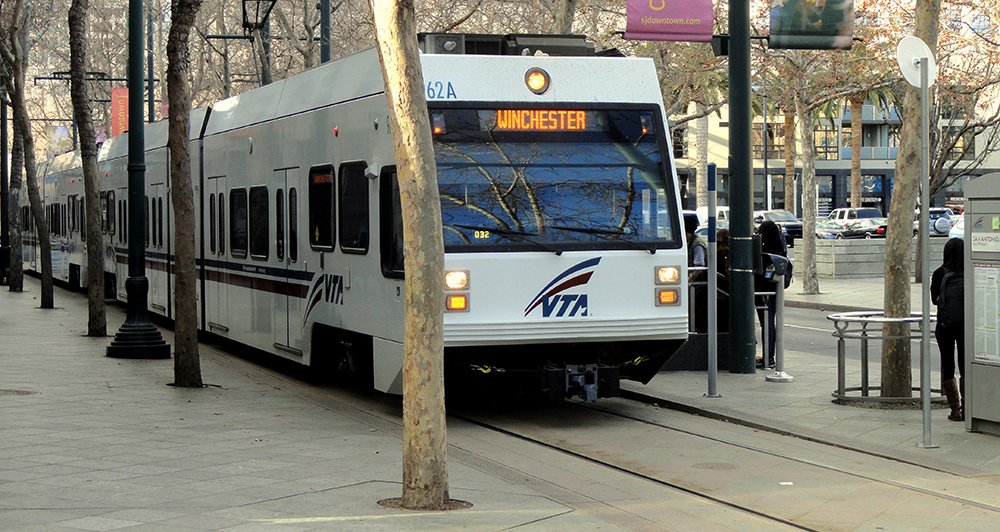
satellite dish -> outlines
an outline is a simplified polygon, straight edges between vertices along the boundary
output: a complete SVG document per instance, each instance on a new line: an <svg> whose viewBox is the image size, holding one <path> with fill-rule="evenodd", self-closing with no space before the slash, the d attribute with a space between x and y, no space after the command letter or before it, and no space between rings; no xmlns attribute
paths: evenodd
<svg viewBox="0 0 1000 532"><path fill-rule="evenodd" d="M936 65L933 53L924 41L914 36L910 36L901 40L897 47L897 61L901 72L906 81L915 87L920 88L921 84L920 75L920 63L925 57L928 61L928 87L933 86L936 76Z"/></svg>

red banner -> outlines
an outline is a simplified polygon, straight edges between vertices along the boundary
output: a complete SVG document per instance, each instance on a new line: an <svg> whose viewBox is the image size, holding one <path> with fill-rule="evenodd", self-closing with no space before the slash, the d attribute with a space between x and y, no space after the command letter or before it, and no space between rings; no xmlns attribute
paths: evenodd
<svg viewBox="0 0 1000 532"><path fill-rule="evenodd" d="M128 131L128 102L129 100L127 88L111 88L111 106L112 136L117 136L124 132Z"/></svg>
<svg viewBox="0 0 1000 532"><path fill-rule="evenodd" d="M644 40L710 42L713 34L713 0L627 0L627 24L624 38L631 40Z"/></svg>

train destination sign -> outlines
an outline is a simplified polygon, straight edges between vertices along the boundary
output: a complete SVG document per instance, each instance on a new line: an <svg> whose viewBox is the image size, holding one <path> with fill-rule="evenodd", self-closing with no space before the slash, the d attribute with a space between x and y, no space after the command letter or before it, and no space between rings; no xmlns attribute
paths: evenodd
<svg viewBox="0 0 1000 532"><path fill-rule="evenodd" d="M585 130L587 126L587 120L586 111L578 110L497 110L496 121L497 128L501 130L571 131L580 130Z"/></svg>

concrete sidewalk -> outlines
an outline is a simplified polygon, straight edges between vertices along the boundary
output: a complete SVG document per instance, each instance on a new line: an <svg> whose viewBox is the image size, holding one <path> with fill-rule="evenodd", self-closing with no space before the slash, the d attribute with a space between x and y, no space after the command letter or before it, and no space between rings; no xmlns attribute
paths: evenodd
<svg viewBox="0 0 1000 532"><path fill-rule="evenodd" d="M791 382L767 382L764 377L774 372L759 370L754 374L735 374L723 371L718 374L717 391L722 397L708 398L707 372L680 371L659 373L647 386L629 382L623 383L623 389L647 400L692 412L916 464L923 465L965 476L994 476L992 482L1000 483L1000 437L967 432L964 423L948 421L946 409L932 409L931 414L931 443L939 447L932 449L923 449L923 418L921 410L871 409L834 404L832 394L837 388L837 358L786 349L784 370L795 379ZM821 295L800 295L801 279L797 278L786 292L786 306L825 310L831 313L882 309L883 279L820 279ZM816 331L817 348L836 349L832 323L827 331ZM846 386L860 386L861 364L848 362ZM912 310L917 313L921 307L920 284L911 284ZM872 387L879 384L881 367L871 362L869 372ZM915 350L913 378L915 386L919 386L919 355ZM931 386L938 389L941 376L932 370ZM847 343L847 349L857 352L860 344ZM938 356L935 347L932 356Z"/></svg>

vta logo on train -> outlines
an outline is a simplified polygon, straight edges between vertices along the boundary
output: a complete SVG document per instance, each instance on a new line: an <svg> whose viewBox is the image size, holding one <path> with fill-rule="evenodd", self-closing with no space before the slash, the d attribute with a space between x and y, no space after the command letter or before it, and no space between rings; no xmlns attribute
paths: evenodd
<svg viewBox="0 0 1000 532"><path fill-rule="evenodd" d="M310 314L317 304L323 301L334 304L340 305L344 305L344 279L342 275L322 274L316 280L311 287L307 297L308 305L303 318L303 323L307 322Z"/></svg>
<svg viewBox="0 0 1000 532"><path fill-rule="evenodd" d="M541 314L543 318L558 317L565 317L588 316L589 307L588 294L574 294L562 293L571 288L584 285L588 283L601 259L600 257L583 261L567 269L553 279L534 297L525 310L525 318L536 308L541 306Z"/></svg>

